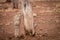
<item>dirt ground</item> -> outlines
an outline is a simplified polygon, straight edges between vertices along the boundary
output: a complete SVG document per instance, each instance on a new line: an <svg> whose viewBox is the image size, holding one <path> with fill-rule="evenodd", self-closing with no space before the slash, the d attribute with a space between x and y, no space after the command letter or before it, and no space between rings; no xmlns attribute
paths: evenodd
<svg viewBox="0 0 60 40"><path fill-rule="evenodd" d="M21 7L22 9L21 5L21 3L20 1L19 8L20 9L13 9L11 4L10 3L6 3L5 7L6 7L9 9L4 9L4 6L3 9L1 6L0 9L0 40L21 40L19 39L24 40L60 40L60 2L56 1L58 2L52 1L54 2L49 1L51 2L44 2L38 1L35 1L31 2L31 3L33 14L36 14L36 16L34 16L34 22L36 25L35 29L36 33L35 36L31 36L27 35L23 37L25 38L22 37L22 39L20 38L21 39L15 38L14 37L14 32L13 19L14 15L19 14L17 13L22 13ZM20 30L20 34L24 34L24 27L23 16L21 19ZM9 7L7 7L7 6L8 6Z"/></svg>

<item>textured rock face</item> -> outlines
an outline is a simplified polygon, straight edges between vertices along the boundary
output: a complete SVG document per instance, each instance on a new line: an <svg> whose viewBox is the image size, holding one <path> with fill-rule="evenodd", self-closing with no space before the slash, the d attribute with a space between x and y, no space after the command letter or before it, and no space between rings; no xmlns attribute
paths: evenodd
<svg viewBox="0 0 60 40"><path fill-rule="evenodd" d="M29 0L32 1L60 1L60 0Z"/></svg>
<svg viewBox="0 0 60 40"><path fill-rule="evenodd" d="M35 27L35 30L37 34L37 37L31 37L31 36L27 36L24 38L24 40L60 40L60 2L40 2L40 1L35 1L35 2L32 1L31 4L33 10L33 13L36 13L37 15L36 17L34 17L34 21L38 25ZM13 34L14 35L13 17L14 17L14 15L18 14L17 11L14 11L12 8L11 10L9 9L9 10L7 10L6 12L3 12L2 13L0 12L0 27L2 27L0 31L1 32L0 36L2 38L8 35L8 36L10 35L11 36ZM24 22L23 22L23 18L21 19L21 24L20 24L20 31L22 31L20 32L21 33L21 32L24 33L23 31L25 30L23 29L24 28ZM20 7L21 7L21 5L19 5L19 8L18 11L21 9ZM42 35L44 35L42 36ZM10 10L10 11L9 11ZM3 35L3 36L2 36ZM16 39L15 40L16 40Z"/></svg>
<svg viewBox="0 0 60 40"><path fill-rule="evenodd" d="M0 0L0 3L8 1L6 0Z"/></svg>

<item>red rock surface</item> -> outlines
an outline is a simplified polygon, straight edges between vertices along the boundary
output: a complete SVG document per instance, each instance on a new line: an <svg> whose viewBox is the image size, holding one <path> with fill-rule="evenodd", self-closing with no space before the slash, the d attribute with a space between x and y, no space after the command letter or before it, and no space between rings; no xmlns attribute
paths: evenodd
<svg viewBox="0 0 60 40"><path fill-rule="evenodd" d="M34 17L34 22L36 23L35 32L36 30L36 35L34 37L27 35L29 36L25 36L23 40L60 40L60 10L59 12L60 8L59 10L60 6L60 2L53 2L49 1L51 2L47 2L33 1L35 2L31 2L32 10L33 8L33 13L36 13L37 16ZM13 19L14 15L18 14L19 12L22 13L21 10L22 6L21 8L21 2L19 5L19 9L12 9L12 5L9 3L8 5L6 2L6 4L8 7L9 8L4 10L3 7L0 11L0 40L14 40L18 40L18 38L14 38L14 32ZM23 33L24 35L24 29L23 16L21 19L20 30L21 35ZM57 12L57 10L58 10L58 11ZM13 39L11 39L11 38L12 38Z"/></svg>

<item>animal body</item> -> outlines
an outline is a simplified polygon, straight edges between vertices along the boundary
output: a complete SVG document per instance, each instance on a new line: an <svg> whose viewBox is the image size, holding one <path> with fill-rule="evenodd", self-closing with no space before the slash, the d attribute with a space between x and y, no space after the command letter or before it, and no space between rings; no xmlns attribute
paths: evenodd
<svg viewBox="0 0 60 40"><path fill-rule="evenodd" d="M13 20L14 22L14 31L15 37L19 36L20 32L20 28L19 30L20 26L20 14L16 14L18 15L15 15Z"/></svg>
<svg viewBox="0 0 60 40"><path fill-rule="evenodd" d="M29 0L22 0L22 7L24 18L24 23L25 27L24 28L26 33L32 35L34 35L35 31L34 32L33 21L33 16L31 6Z"/></svg>
<svg viewBox="0 0 60 40"><path fill-rule="evenodd" d="M22 11L24 18L24 26L25 24L24 29L26 34L33 35L35 34L35 31L33 25L33 16L31 6L29 0L21 0L22 6ZM16 36L19 35L19 31L20 19L21 19L20 14L16 15L14 17L14 24L15 34Z"/></svg>
<svg viewBox="0 0 60 40"><path fill-rule="evenodd" d="M18 8L19 0L11 0L12 4L13 4L13 8L19 9Z"/></svg>

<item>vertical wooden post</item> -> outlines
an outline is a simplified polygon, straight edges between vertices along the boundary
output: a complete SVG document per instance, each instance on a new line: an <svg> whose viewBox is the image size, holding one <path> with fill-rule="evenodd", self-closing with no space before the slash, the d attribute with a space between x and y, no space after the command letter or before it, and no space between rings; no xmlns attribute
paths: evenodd
<svg viewBox="0 0 60 40"><path fill-rule="evenodd" d="M24 19L25 31L30 34L33 34L34 36L34 32L33 21L33 16L31 7L30 2L29 0L21 0L22 4L22 9L24 17Z"/></svg>

